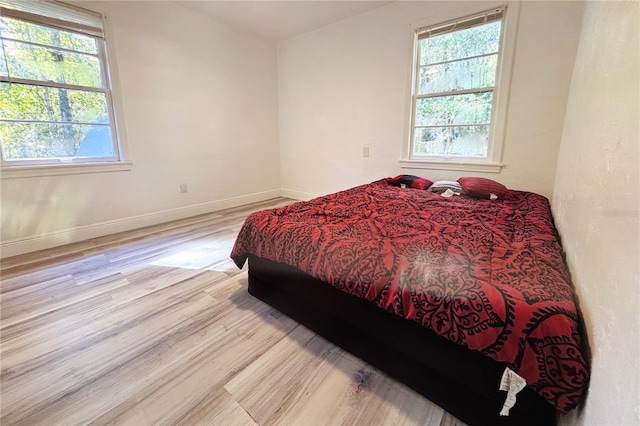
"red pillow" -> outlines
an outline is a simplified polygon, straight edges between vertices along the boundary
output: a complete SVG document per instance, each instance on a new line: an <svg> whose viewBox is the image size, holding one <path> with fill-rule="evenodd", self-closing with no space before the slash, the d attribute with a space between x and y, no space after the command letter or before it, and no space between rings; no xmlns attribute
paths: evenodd
<svg viewBox="0 0 640 426"><path fill-rule="evenodd" d="M403 184L408 188L422 189L424 190L429 188L432 184L432 182L426 179L417 176L411 175L399 175L393 178L389 178L387 182L395 186L399 186Z"/></svg>
<svg viewBox="0 0 640 426"><path fill-rule="evenodd" d="M458 181L466 193L473 197L478 198L491 199L491 194L495 194L499 198L503 198L508 192L507 187L497 182L490 179L477 177L461 177Z"/></svg>

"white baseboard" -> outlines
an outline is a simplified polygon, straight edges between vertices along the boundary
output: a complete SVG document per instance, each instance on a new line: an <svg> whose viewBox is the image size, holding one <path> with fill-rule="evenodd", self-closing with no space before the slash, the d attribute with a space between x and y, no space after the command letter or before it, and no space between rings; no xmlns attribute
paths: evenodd
<svg viewBox="0 0 640 426"><path fill-rule="evenodd" d="M317 197L319 195L310 193L298 191L287 189L280 189L280 196L297 200L303 201L307 201Z"/></svg>
<svg viewBox="0 0 640 426"><path fill-rule="evenodd" d="M263 201L281 196L281 190L276 189L267 191L219 200L157 212L109 221L57 231L47 234L0 242L0 248L1 257L4 258L54 247L116 233L159 224L175 220Z"/></svg>

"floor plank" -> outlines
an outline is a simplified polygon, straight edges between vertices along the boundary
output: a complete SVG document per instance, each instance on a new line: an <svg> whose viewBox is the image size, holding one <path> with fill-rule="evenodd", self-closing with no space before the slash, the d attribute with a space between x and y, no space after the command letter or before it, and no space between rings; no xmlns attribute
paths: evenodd
<svg viewBox="0 0 640 426"><path fill-rule="evenodd" d="M304 327L300 326L225 385L225 389L244 407L259 424L296 424L315 425L338 424L361 425L382 424L440 424L445 414L443 410L427 401L421 396L350 354L329 343ZM271 390L284 386L285 392L275 392Z"/></svg>
<svg viewBox="0 0 640 426"><path fill-rule="evenodd" d="M155 424L190 424L258 425L393 424L458 425L462 423L405 386L330 343L247 293L246 269L239 270L228 257L244 218L253 211L285 205L293 201L280 198L263 202L0 260L0 421L1 425L106 424L138 425Z"/></svg>

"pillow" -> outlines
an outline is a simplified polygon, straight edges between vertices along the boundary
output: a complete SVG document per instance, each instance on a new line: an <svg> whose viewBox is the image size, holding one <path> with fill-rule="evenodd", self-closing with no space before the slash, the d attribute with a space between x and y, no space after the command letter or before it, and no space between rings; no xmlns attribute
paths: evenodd
<svg viewBox="0 0 640 426"><path fill-rule="evenodd" d="M417 176L411 175L399 175L393 178L390 178L387 180L389 184L396 186L401 186L403 184L409 188L421 189L425 189L429 188L432 184L432 182L426 179Z"/></svg>
<svg viewBox="0 0 640 426"><path fill-rule="evenodd" d="M464 194L465 192L462 187L458 182L452 181L440 180L442 181L437 181L430 186L429 189L430 192L439 193L444 193L448 189L456 193L460 194Z"/></svg>
<svg viewBox="0 0 640 426"><path fill-rule="evenodd" d="M466 193L471 196L477 198L489 199L502 198L508 193L507 187L497 182L490 179L477 177L461 177L458 181ZM495 197L490 196L495 193Z"/></svg>

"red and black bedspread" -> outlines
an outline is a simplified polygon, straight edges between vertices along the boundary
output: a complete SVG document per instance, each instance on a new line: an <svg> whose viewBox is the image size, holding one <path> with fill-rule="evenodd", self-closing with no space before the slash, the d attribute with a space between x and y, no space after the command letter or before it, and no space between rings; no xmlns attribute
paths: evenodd
<svg viewBox="0 0 640 426"><path fill-rule="evenodd" d="M580 330L581 323L573 289L547 199L534 193L512 191L500 201L477 199L462 195L448 198L423 190L390 186L385 179L326 196L280 208L258 212L249 216L239 234L231 255L240 268L249 254L290 265L357 297L365 298L387 311L417 322L452 341L482 353L509 367L525 378L530 386L563 413L574 408L584 396L589 376Z"/></svg>

